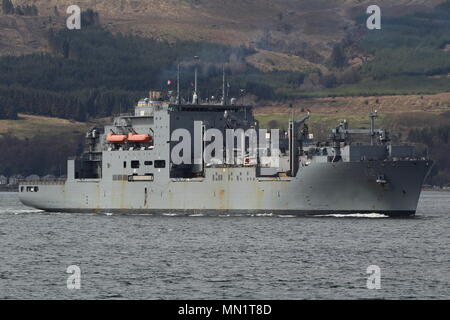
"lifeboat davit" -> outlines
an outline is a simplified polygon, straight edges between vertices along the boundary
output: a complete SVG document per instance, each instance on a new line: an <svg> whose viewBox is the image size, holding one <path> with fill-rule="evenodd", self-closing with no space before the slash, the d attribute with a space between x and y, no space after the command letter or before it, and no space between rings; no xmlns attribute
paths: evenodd
<svg viewBox="0 0 450 320"><path fill-rule="evenodd" d="M152 136L148 134L141 134L129 133L128 136L128 141L131 142L151 142L152 140Z"/></svg>
<svg viewBox="0 0 450 320"><path fill-rule="evenodd" d="M110 133L107 136L106 140L111 143L125 143L127 139L127 137L126 135L122 135Z"/></svg>

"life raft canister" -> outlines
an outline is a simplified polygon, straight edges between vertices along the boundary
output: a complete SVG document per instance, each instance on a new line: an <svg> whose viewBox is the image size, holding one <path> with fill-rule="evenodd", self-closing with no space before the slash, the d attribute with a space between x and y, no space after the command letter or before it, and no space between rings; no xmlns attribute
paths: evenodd
<svg viewBox="0 0 450 320"><path fill-rule="evenodd" d="M126 135L122 135L110 133L107 136L106 140L111 143L122 143L126 142L127 138L127 136Z"/></svg>
<svg viewBox="0 0 450 320"><path fill-rule="evenodd" d="M129 133L128 136L128 141L131 142L151 142L152 140L152 136L148 134L141 134Z"/></svg>

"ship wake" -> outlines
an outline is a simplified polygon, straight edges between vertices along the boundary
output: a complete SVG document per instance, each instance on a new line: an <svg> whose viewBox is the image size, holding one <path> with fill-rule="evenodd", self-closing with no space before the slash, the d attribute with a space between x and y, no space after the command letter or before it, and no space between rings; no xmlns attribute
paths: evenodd
<svg viewBox="0 0 450 320"><path fill-rule="evenodd" d="M351 214L332 214L316 215L316 217L325 217L344 218L389 218L389 216L384 214L376 213L355 213Z"/></svg>
<svg viewBox="0 0 450 320"><path fill-rule="evenodd" d="M24 209L10 208L6 208L2 210L0 210L0 214L12 214L16 215L21 214L32 214L41 213L45 212L43 210L33 209Z"/></svg>

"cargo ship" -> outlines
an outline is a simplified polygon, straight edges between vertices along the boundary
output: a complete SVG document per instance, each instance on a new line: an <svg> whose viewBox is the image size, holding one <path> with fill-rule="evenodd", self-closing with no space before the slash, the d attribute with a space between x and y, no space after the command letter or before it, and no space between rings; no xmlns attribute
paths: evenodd
<svg viewBox="0 0 450 320"><path fill-rule="evenodd" d="M298 120L291 118L285 131L262 130L253 113L253 108L226 97L217 102L200 102L195 92L193 99L187 103L176 97L163 98L159 92L150 92L149 97L139 101L131 114L122 114L115 117L110 125L93 128L87 132L84 153L68 160L67 177L63 179L31 181L21 181L18 194L23 204L47 211L70 212L127 213L232 214L265 213L297 215L379 213L391 216L409 216L415 214L423 182L434 163L429 159L417 157L413 146L392 144L388 131L375 128L376 111L369 113L371 127L367 129L349 129L349 122L343 121L333 128L327 141L316 142L306 126L310 114L305 114ZM214 142L206 132L212 131L225 137L231 129L234 133L231 148L216 139L212 158L204 156ZM180 132L195 137L182 142L186 145L194 151L184 150L176 157L180 142ZM251 139L257 141L257 152L252 152ZM366 142L355 142L354 137L366 136Z"/></svg>

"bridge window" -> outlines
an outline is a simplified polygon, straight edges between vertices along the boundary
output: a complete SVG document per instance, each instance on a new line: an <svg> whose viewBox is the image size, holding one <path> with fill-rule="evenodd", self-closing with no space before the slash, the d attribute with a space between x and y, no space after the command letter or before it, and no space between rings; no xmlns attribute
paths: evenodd
<svg viewBox="0 0 450 320"><path fill-rule="evenodd" d="M131 162L131 168L136 169L140 167L140 162L138 160L134 160L132 161Z"/></svg>
<svg viewBox="0 0 450 320"><path fill-rule="evenodd" d="M144 162L145 166L152 166L153 165L153 161L146 161Z"/></svg>
<svg viewBox="0 0 450 320"><path fill-rule="evenodd" d="M155 168L165 168L166 164L165 160L155 160Z"/></svg>

